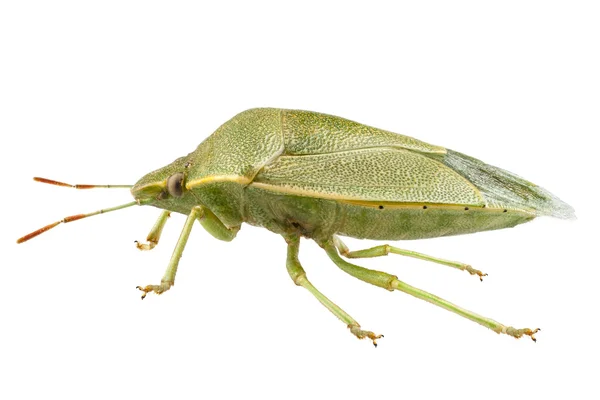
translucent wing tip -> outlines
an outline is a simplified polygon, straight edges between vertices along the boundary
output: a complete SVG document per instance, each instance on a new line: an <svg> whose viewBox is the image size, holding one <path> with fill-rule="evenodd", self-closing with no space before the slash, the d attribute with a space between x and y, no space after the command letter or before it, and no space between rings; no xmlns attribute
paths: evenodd
<svg viewBox="0 0 600 400"><path fill-rule="evenodd" d="M546 194L548 199L548 203L546 207L542 210L540 210L540 215L555 217L560 219L569 220L575 220L577 219L574 208L549 192L542 189Z"/></svg>
<svg viewBox="0 0 600 400"><path fill-rule="evenodd" d="M535 216L550 216L562 219L576 219L574 209L569 205L548 191L512 173L502 169L485 163L479 160L454 151L449 150L444 159L444 163L466 178L478 188L484 197L487 203L497 206L531 211Z"/></svg>

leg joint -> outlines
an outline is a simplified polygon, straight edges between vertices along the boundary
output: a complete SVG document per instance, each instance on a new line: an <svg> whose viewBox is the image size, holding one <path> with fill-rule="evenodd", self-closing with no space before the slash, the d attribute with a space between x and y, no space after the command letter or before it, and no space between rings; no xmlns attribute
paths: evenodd
<svg viewBox="0 0 600 400"><path fill-rule="evenodd" d="M292 280L296 286L303 286L303 282L304 283L307 281L306 274L304 270L299 270L301 271L288 271Z"/></svg>
<svg viewBox="0 0 600 400"><path fill-rule="evenodd" d="M196 218L199 220L202 220L206 218L206 217L203 206L197 205L192 208L192 211L196 214Z"/></svg>
<svg viewBox="0 0 600 400"><path fill-rule="evenodd" d="M382 255L388 255L391 251L391 246L389 244L385 244L384 246L383 244L383 252L384 254Z"/></svg>

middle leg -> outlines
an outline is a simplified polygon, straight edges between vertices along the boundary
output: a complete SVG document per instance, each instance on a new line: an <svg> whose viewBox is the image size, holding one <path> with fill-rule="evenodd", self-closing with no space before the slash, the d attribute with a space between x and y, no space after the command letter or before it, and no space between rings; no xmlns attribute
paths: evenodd
<svg viewBox="0 0 600 400"><path fill-rule="evenodd" d="M314 287L311 282L307 279L306 274L298 259L299 245L300 238L296 236L286 238L286 242L288 243L287 262L286 262L288 273L296 285L301 286L308 290L322 304L339 319L346 324L352 334L360 339L367 338L371 339L375 348L377 345L376 340L383 337L383 335L377 335L370 331L362 330L358 322Z"/></svg>

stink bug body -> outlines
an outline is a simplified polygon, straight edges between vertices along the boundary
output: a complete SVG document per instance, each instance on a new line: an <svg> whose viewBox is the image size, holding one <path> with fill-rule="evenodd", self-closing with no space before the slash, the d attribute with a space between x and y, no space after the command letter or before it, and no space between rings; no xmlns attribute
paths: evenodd
<svg viewBox="0 0 600 400"><path fill-rule="evenodd" d="M516 329L459 307L443 299L400 281L396 276L354 265L344 259L382 256L391 253L423 259L466 271L481 278L486 274L467 265L385 245L350 252L339 236L383 240L421 239L512 227L544 215L565 218L574 217L572 208L545 190L513 174L457 152L401 135L367 126L341 118L313 112L264 108L242 112L220 127L191 153L143 177L133 186L115 186L130 188L135 201L123 205L94 212L67 217L20 238L20 244L60 224L135 205L151 205L163 210L147 238L147 243L135 243L142 250L152 249L158 242L169 213L178 212L188 216L164 276L158 285L139 286L143 298L150 292L163 293L173 286L179 261L195 221L199 221L206 230L219 240L232 241L243 223L263 227L281 235L288 244L287 269L294 282L308 290L359 338L370 338L375 345L380 335L362 329L354 319L326 297L311 284L298 259L300 237L315 240L338 267L356 278L388 290L399 290L449 310L491 329L518 338L528 334L533 340L536 329ZM34 178L41 182L78 188L107 187L113 186L71 185L42 178Z"/></svg>

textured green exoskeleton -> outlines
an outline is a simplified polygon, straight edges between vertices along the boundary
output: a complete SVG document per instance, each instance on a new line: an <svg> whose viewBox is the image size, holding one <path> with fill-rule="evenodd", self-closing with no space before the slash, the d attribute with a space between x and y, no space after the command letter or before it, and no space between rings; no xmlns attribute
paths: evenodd
<svg viewBox="0 0 600 400"><path fill-rule="evenodd" d="M544 215L566 218L574 217L572 208L545 190L508 172L457 152L394 133L374 128L341 118L313 112L264 108L242 112L221 126L191 153L143 177L130 189L136 201L110 209L68 217L19 239L23 242L61 223L138 204L151 205L164 210L148 236L148 243L136 245L144 251L156 245L170 212L183 213L188 217L161 284L138 287L145 295L150 292L161 294L173 286L178 263L195 220L217 239L231 241L243 223L264 227L283 236L288 245L287 268L294 282L308 290L359 338L369 337L374 343L381 336L362 329L354 319L315 288L308 279L298 259L300 237L316 240L338 267L356 278L388 290L399 290L454 312L491 329L518 338L524 335L532 336L537 330L513 328L461 308L443 299L400 281L396 276L354 265L344 259L382 256L392 253L424 259L466 271L481 278L486 275L466 264L441 259L385 245L358 251L350 251L338 236L384 240L418 239L461 234L511 227ZM41 182L73 186L37 177ZM91 185L74 185L85 189Z"/></svg>

